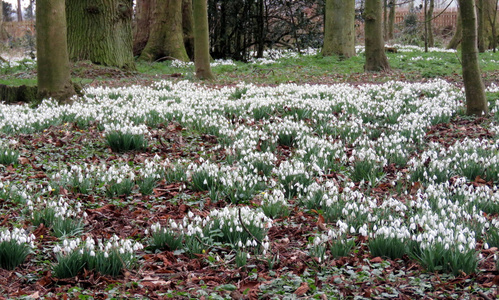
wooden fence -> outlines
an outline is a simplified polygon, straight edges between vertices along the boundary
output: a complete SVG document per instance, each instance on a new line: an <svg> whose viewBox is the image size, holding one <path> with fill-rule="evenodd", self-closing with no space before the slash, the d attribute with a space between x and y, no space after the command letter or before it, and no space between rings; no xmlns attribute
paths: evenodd
<svg viewBox="0 0 499 300"><path fill-rule="evenodd" d="M34 35L35 31L35 26L34 21L24 21L20 22L4 22L3 25L10 38L15 39L21 38L28 34L30 34Z"/></svg>
<svg viewBox="0 0 499 300"><path fill-rule="evenodd" d="M457 22L458 12L456 8L452 9L448 9L444 11L436 9L433 14L432 24L434 28L441 28L450 27L455 28ZM405 17L411 13L407 10L397 10L395 18L395 24L403 24ZM424 12L421 11L416 13L420 22L424 22Z"/></svg>

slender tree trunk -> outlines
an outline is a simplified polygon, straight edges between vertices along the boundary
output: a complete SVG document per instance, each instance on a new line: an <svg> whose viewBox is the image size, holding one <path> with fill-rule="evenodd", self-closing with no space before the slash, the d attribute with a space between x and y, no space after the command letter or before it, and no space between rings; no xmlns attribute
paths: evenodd
<svg viewBox="0 0 499 300"><path fill-rule="evenodd" d="M194 59L194 26L192 0L182 0L182 22L184 41L184 45L189 58L192 60Z"/></svg>
<svg viewBox="0 0 499 300"><path fill-rule="evenodd" d="M382 33L382 5L380 0L365 0L364 21L365 19L365 54L366 58L365 67L365 71L386 71L390 69L389 63L384 50L384 43Z"/></svg>
<svg viewBox="0 0 499 300"><path fill-rule="evenodd" d="M434 47L434 43L433 26L432 27L433 22L434 4L435 6L434 0L430 0L429 2L428 17L428 46L430 47Z"/></svg>
<svg viewBox="0 0 499 300"><path fill-rule="evenodd" d="M45 98L51 97L57 100L61 103L71 103L71 98L75 92L70 76L69 61L67 47L65 0L38 0L36 7L37 47L37 76L38 92L40 97Z"/></svg>
<svg viewBox="0 0 499 300"><path fill-rule="evenodd" d="M456 30L452 38L449 42L447 46L447 49L457 49L457 48L461 42L462 38L462 24L460 8L459 7L458 14L458 18L456 28Z"/></svg>
<svg viewBox="0 0 499 300"><path fill-rule="evenodd" d="M326 0L324 35L324 43L322 51L323 56L337 55L348 58L356 55L355 54L355 0Z"/></svg>
<svg viewBox="0 0 499 300"><path fill-rule="evenodd" d="M143 60L154 61L160 59L176 59L184 61L189 61L188 56L184 44L182 21L182 0L157 0L157 4L153 11L152 23L148 41L140 57Z"/></svg>
<svg viewBox="0 0 499 300"><path fill-rule="evenodd" d="M383 36L385 41L389 40L388 39L388 0L383 0Z"/></svg>
<svg viewBox="0 0 499 300"><path fill-rule="evenodd" d="M21 0L17 0L17 10L18 22L22 22L23 20L22 11Z"/></svg>
<svg viewBox="0 0 499 300"><path fill-rule="evenodd" d="M150 26L151 26L152 10L156 5L155 0L136 0L136 10L133 31L133 55L136 56L140 55L146 45L149 38Z"/></svg>
<svg viewBox="0 0 499 300"><path fill-rule="evenodd" d="M496 29L497 19L497 13L499 2L499 0L491 0L490 5L491 9L492 10L488 12L488 16L489 22L491 26L491 46L493 50L494 54L496 52L497 44L497 33Z"/></svg>
<svg viewBox="0 0 499 300"><path fill-rule="evenodd" d="M474 2L473 0L459 0L461 18L462 20L462 32L463 36L462 43L462 66L463 80L465 88L467 112L468 115L475 115L480 116L489 112L485 94L485 89L482 80L479 66L477 40L477 21Z"/></svg>
<svg viewBox="0 0 499 300"><path fill-rule="evenodd" d="M68 28L68 37L69 53L70 59L76 61L85 60L89 60L96 64L116 67L128 69L135 69L135 65L133 55L132 17L133 11L132 4L133 0L89 0L85 1L77 0L66 0L66 9Z"/></svg>
<svg viewBox="0 0 499 300"><path fill-rule="evenodd" d="M428 22L429 24L428 12L427 8L428 0L424 0L423 4L424 18L424 41L425 51L427 54L428 50Z"/></svg>
<svg viewBox="0 0 499 300"><path fill-rule="evenodd" d="M257 4L258 6L258 19L257 48L257 55L255 55L259 58L262 58L264 54L265 38L266 19L265 16L265 5L264 0L258 0Z"/></svg>
<svg viewBox="0 0 499 300"><path fill-rule="evenodd" d="M213 79L214 77L211 71L210 63L209 42L208 15L207 17L207 0L193 0L194 29L194 41L195 59L196 77L200 79Z"/></svg>
<svg viewBox="0 0 499 300"><path fill-rule="evenodd" d="M478 37L478 48L480 53L481 53L485 52L486 48L486 44L485 25L485 1L483 0L477 0L476 6L478 11L477 16L478 27L477 31Z"/></svg>
<svg viewBox="0 0 499 300"><path fill-rule="evenodd" d="M389 3L390 3L389 16L388 35L388 39L390 40L394 38L394 27L396 11L396 0L390 0Z"/></svg>

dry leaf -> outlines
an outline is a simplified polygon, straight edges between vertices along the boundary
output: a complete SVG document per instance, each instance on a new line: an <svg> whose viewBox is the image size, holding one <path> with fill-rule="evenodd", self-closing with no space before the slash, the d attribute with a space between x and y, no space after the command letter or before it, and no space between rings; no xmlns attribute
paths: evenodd
<svg viewBox="0 0 499 300"><path fill-rule="evenodd" d="M301 286L293 293L299 297L304 296L302 295L306 294L309 289L309 287L307 283L306 282L302 282Z"/></svg>

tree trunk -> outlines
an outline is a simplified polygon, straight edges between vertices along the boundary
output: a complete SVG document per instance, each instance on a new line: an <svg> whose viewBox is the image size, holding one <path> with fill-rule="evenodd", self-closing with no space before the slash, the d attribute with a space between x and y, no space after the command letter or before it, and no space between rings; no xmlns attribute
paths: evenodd
<svg viewBox="0 0 499 300"><path fill-rule="evenodd" d="M447 49L457 49L457 48L461 42L462 38L462 24L460 8L459 7L458 14L458 18L456 28L456 30L452 38L449 42L447 46Z"/></svg>
<svg viewBox="0 0 499 300"><path fill-rule="evenodd" d="M36 7L37 48L37 72L38 92L41 97L51 97L57 100L61 103L69 103L75 92L70 76L69 60L68 56L66 23L65 0L38 0Z"/></svg>
<svg viewBox="0 0 499 300"><path fill-rule="evenodd" d="M389 3L390 7L389 11L389 15L388 34L388 39L390 40L394 38L394 29L396 10L396 0L391 0Z"/></svg>
<svg viewBox="0 0 499 300"><path fill-rule="evenodd" d="M188 56L184 44L182 22L182 0L157 0L157 4L153 11L152 23L148 41L139 59L150 61L169 59L177 59L183 61L189 61Z"/></svg>
<svg viewBox="0 0 499 300"><path fill-rule="evenodd" d="M152 8L156 5L155 0L137 0L136 5L136 11L134 24L133 31L133 56L139 56L145 47L147 43L149 37L150 25L151 27Z"/></svg>
<svg viewBox="0 0 499 300"><path fill-rule="evenodd" d="M1 0L0 3L0 42L5 42L8 38L8 34L4 27L3 20L3 6Z"/></svg>
<svg viewBox="0 0 499 300"><path fill-rule="evenodd" d="M474 2L473 0L459 0L461 20L462 20L462 33L463 37L462 42L462 66L463 80L465 88L467 112L468 115L475 115L480 116L489 112L485 94L485 89L482 80L479 66L477 40L477 21Z"/></svg>
<svg viewBox="0 0 499 300"><path fill-rule="evenodd" d="M200 79L213 79L214 77L211 71L210 61L209 44L209 30L208 25L207 4L207 0L193 0L194 31L194 41L195 59L196 77Z"/></svg>
<svg viewBox="0 0 499 300"><path fill-rule="evenodd" d="M259 58L263 58L264 53L265 39L266 18L265 17L265 5L264 0L259 0L257 1L258 9L257 7L258 13L258 21L257 26L258 24L257 37L257 52L256 57Z"/></svg>
<svg viewBox="0 0 499 300"><path fill-rule="evenodd" d="M477 32L478 36L478 48L480 53L486 52L485 51L487 47L486 45L485 24L485 1L483 0L477 0L476 7L477 5L478 14L477 12L478 26Z"/></svg>
<svg viewBox="0 0 499 300"><path fill-rule="evenodd" d="M66 8L68 28L68 35L69 55L70 59L76 61L85 60L89 60L96 64L116 67L128 69L135 69L132 49L133 45L132 26L132 17L133 11L132 4L133 0L89 0L85 1L77 0L66 0Z"/></svg>
<svg viewBox="0 0 499 300"><path fill-rule="evenodd" d="M490 0L489 4L491 9L488 13L488 19L491 26L491 46L493 50L494 54L496 52L497 44L497 33L496 29L497 19L497 13L499 2L499 0Z"/></svg>
<svg viewBox="0 0 499 300"><path fill-rule="evenodd" d="M18 0L17 3L17 10L18 22L22 22L23 20L22 11L21 0Z"/></svg>
<svg viewBox="0 0 499 300"><path fill-rule="evenodd" d="M388 39L388 0L383 0L383 36L385 41L389 40Z"/></svg>
<svg viewBox="0 0 499 300"><path fill-rule="evenodd" d="M324 31L324 43L322 51L323 56L330 56L334 54L347 58L355 56L355 0L326 0L325 20Z"/></svg>
<svg viewBox="0 0 499 300"><path fill-rule="evenodd" d="M428 15L428 39L428 46L430 47L434 47L434 43L433 28L432 24L433 22L434 4L434 0L430 0L429 4Z"/></svg>
<svg viewBox="0 0 499 300"><path fill-rule="evenodd" d="M192 0L182 0L182 26L183 30L184 44L188 56L192 61L194 58L194 26Z"/></svg>
<svg viewBox="0 0 499 300"><path fill-rule="evenodd" d="M364 21L365 19L365 54L366 58L365 67L365 71L386 71L390 69L389 63L384 50L384 43L382 33L382 5L380 0L365 0Z"/></svg>

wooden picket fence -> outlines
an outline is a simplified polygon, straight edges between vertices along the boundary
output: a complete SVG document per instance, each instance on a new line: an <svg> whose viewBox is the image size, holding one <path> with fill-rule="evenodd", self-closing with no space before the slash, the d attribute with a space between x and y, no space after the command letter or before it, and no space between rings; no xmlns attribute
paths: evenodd
<svg viewBox="0 0 499 300"><path fill-rule="evenodd" d="M34 35L35 31L35 25L34 21L30 20L29 21L15 22L5 22L3 23L4 27L8 34L11 39L14 39L23 38L25 35L30 34Z"/></svg>

